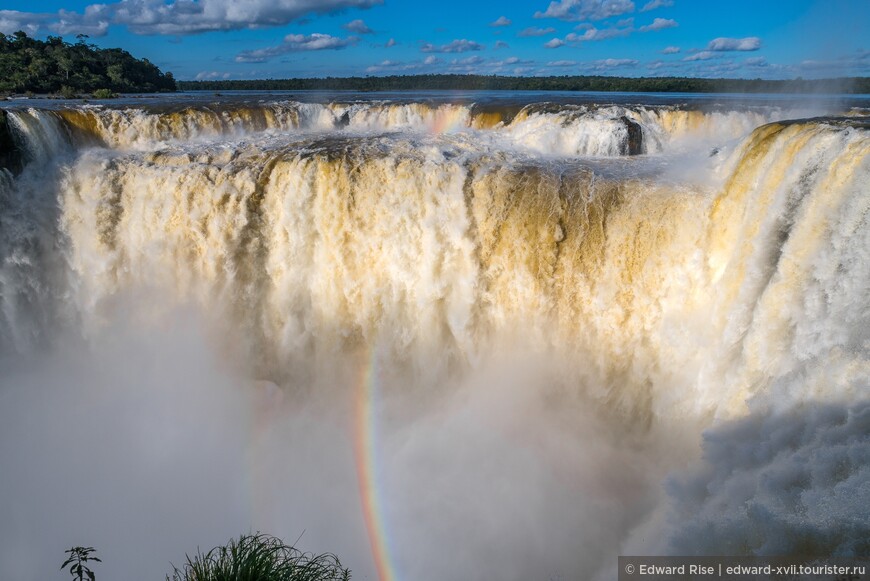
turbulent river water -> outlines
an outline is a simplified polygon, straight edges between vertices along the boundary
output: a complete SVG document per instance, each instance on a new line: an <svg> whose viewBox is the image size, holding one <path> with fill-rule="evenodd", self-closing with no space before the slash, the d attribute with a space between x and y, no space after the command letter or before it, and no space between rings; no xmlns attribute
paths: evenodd
<svg viewBox="0 0 870 581"><path fill-rule="evenodd" d="M358 579L457 580L613 579L617 554L868 554L870 540L870 119L866 103L592 95L444 95L209 95L135 99L108 105L18 101L4 103L9 145L0 179L0 551L0 579L47 579L72 544L97 546L107 579L159 579L188 554L251 530L275 533L309 551L335 551Z"/></svg>

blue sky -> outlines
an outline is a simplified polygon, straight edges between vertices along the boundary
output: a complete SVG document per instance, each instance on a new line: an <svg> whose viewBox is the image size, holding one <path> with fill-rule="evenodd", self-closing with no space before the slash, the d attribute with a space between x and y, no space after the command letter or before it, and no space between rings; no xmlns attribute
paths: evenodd
<svg viewBox="0 0 870 581"><path fill-rule="evenodd" d="M224 79L441 73L548 75L598 74L628 76L680 76L769 78L870 76L870 0L514 0L510 1L428 0L104 0L100 1L4 0L0 14L0 31L8 34L20 29L40 38L52 33L74 42L76 34L88 34L91 42L102 47L120 47L149 60L181 79Z"/></svg>

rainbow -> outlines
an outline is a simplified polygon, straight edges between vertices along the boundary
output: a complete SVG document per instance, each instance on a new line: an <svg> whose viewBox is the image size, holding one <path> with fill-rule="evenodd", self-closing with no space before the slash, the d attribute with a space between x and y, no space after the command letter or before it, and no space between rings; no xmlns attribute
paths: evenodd
<svg viewBox="0 0 870 581"><path fill-rule="evenodd" d="M354 445L359 489L365 522L379 581L394 581L397 577L390 558L389 546L377 477L378 473L377 404L379 393L379 383L380 367L376 350L372 348L366 363L362 365L356 393L355 412L355 430Z"/></svg>
<svg viewBox="0 0 870 581"><path fill-rule="evenodd" d="M435 135L439 135L443 133L451 133L467 126L467 119L465 115L465 111L458 107L449 106L437 108L434 112L434 118L430 128L430 132Z"/></svg>

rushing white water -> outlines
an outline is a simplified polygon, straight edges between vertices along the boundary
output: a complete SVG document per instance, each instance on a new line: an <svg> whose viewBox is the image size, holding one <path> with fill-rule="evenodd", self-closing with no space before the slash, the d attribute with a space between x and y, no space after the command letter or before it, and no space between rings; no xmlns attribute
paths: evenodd
<svg viewBox="0 0 870 581"><path fill-rule="evenodd" d="M490 143L492 147L559 156L594 156L609 157L630 154L659 153L669 148L710 141L715 145L744 136L761 124L782 118L808 116L812 110L782 110L774 108L706 112L678 107L567 105L548 103L531 104L515 110L510 107L443 104L378 102L321 104L285 101L272 103L178 107L171 110L119 109L94 106L53 111L32 109L11 112L10 117L35 155L51 154L71 142L81 145L101 144L114 148L153 149L158 143L237 139L259 133L276 135L340 132L352 134L368 134L400 131L429 134L464 134L476 142ZM631 128L637 131L636 146L631 143Z"/></svg>
<svg viewBox="0 0 870 581"><path fill-rule="evenodd" d="M225 448L227 461L245 475L207 496L233 514L209 529L230 536L253 526L295 538L304 527L315 549L337 551L362 578L374 578L355 488L349 414L358 368L377 357L382 373L381 480L396 569L407 579L501 579L613 577L612 556L623 552L860 554L870 531L867 412L870 367L870 133L861 118L768 123L794 112L775 109L707 112L672 107L529 105L510 112L459 105L282 102L234 108L14 110L7 113L29 163L20 175L3 174L0 186L0 375L8 385L0 418L3 466L57 448L55 435L28 443L14 415L26 409L53 435L63 402L85 398L111 433L130 443L144 466L187 473L184 458ZM139 473L84 425L72 431L123 472ZM25 495L42 464L0 478L0 492ZM107 535L119 522L99 514L91 531L132 564L140 564ZM34 518L27 503L0 526L0 541ZM194 525L173 536L181 554L201 543ZM647 541L643 531L662 522L668 534ZM52 402L32 395L67 378L70 389L48 388ZM264 418L250 400L266 397L273 411ZM57 526L70 528L82 514L68 509ZM213 435L214 448L190 435L203 430ZM184 507L158 494L154 507ZM105 480L118 477L102 463L94 467ZM207 478L191 475L193 487L208 488ZM825 498L825 509L811 509L811 498ZM111 485L91 484L112 498ZM253 506L231 500L251 495Z"/></svg>

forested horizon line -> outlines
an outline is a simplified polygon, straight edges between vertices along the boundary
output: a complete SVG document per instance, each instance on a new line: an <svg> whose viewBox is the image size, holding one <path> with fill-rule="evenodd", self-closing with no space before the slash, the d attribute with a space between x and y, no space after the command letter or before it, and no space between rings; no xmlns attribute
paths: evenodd
<svg viewBox="0 0 870 581"><path fill-rule="evenodd" d="M304 90L397 91L430 90L592 91L611 92L718 93L797 93L818 94L831 93L864 94L870 93L870 77L848 77L828 79L805 79L777 80L755 79L716 79L685 77L643 77L573 76L519 77L490 75L426 74L414 75L335 77L318 77L275 79L177 81L178 88L183 91L258 90L279 90L283 91Z"/></svg>

